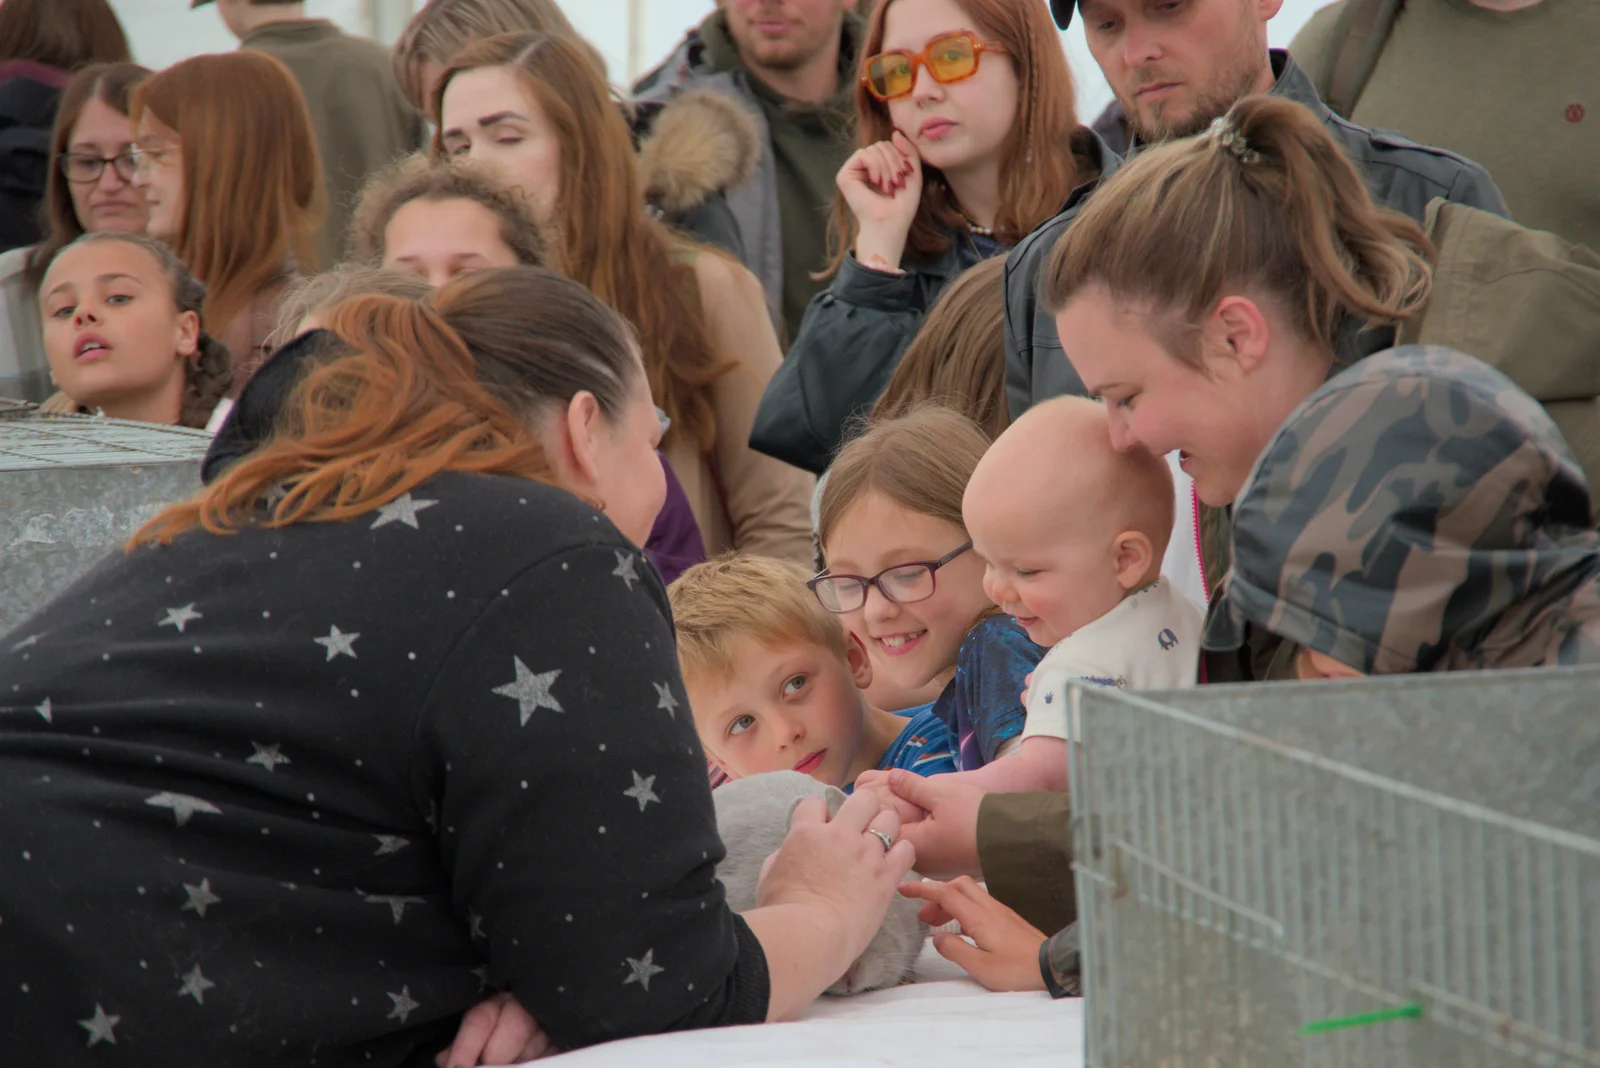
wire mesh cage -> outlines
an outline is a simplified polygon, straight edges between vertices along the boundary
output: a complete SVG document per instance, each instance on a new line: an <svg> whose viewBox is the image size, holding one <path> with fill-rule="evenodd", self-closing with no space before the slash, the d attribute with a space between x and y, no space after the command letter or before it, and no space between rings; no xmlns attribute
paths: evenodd
<svg viewBox="0 0 1600 1068"><path fill-rule="evenodd" d="M1074 692L1071 781L1086 1010L1087 1063L1096 1068L1282 1068L1296 1066L1499 1068L1600 1063L1600 669L1371 679L1348 684L1223 686L1143 696L1085 686Z"/></svg>
<svg viewBox="0 0 1600 1068"><path fill-rule="evenodd" d="M200 430L75 415L46 415L9 404L0 411L0 635L64 589L165 504L187 497L199 488L199 468L212 436Z"/></svg>

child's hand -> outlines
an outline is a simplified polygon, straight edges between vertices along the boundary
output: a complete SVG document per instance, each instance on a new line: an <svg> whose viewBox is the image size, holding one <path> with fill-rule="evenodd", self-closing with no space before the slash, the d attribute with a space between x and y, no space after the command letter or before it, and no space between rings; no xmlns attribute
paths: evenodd
<svg viewBox="0 0 1600 1068"><path fill-rule="evenodd" d="M976 832L979 808L987 790L964 780L965 773L924 777L896 768L889 773L889 786L899 800L917 807L921 815L916 821L903 824L902 835L916 847L917 871L923 875L938 878L979 872Z"/></svg>
<svg viewBox="0 0 1600 1068"><path fill-rule="evenodd" d="M987 988L996 991L1029 991L1046 989L1039 963L1040 946L1047 940L1044 934L965 875L946 883L927 881L905 883L899 888L902 895L925 900L919 917L934 927L956 920L961 926L962 934L974 940L971 944L960 935L944 932L933 935L935 950L964 969Z"/></svg>
<svg viewBox="0 0 1600 1068"><path fill-rule="evenodd" d="M1024 679L1024 688L1021 693L1020 701L1024 709L1028 703L1028 698L1034 674L1034 672L1029 672Z"/></svg>
<svg viewBox="0 0 1600 1068"><path fill-rule="evenodd" d="M436 1055L435 1062L438 1068L474 1068L479 1065L510 1065L540 1058L555 1052L549 1040L532 1017L510 993L501 993L475 1006L465 1014L452 1047Z"/></svg>
<svg viewBox="0 0 1600 1068"><path fill-rule="evenodd" d="M874 789L880 797L884 808L895 812L902 824L917 822L926 817L926 812L916 805L895 795L890 788L889 771L874 769L860 773L854 784L856 789Z"/></svg>

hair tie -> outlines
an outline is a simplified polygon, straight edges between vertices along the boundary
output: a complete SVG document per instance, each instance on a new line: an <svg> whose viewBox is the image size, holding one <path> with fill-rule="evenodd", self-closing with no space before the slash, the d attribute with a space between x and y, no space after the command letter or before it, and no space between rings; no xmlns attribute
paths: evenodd
<svg viewBox="0 0 1600 1068"><path fill-rule="evenodd" d="M1228 116L1219 116L1211 123L1208 133L1212 143L1230 153L1244 166L1259 162L1260 154L1250 147L1243 133L1232 122Z"/></svg>

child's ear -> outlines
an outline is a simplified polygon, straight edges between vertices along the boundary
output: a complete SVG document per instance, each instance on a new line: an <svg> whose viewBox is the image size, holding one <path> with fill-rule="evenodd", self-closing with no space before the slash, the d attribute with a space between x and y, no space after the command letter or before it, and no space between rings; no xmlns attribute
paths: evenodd
<svg viewBox="0 0 1600 1068"><path fill-rule="evenodd" d="M1113 545L1116 576L1119 584L1126 590L1131 590L1143 585L1155 561L1152 542L1148 536L1138 531L1124 531L1116 536Z"/></svg>
<svg viewBox="0 0 1600 1068"><path fill-rule="evenodd" d="M175 353L186 359L194 357L199 349L201 327L199 315L194 312L182 312L178 318L175 340Z"/></svg>
<svg viewBox="0 0 1600 1068"><path fill-rule="evenodd" d="M871 686L873 679L873 670L869 654L861 639L851 631L846 631L846 650L847 662L851 672L852 679L859 690L865 691Z"/></svg>

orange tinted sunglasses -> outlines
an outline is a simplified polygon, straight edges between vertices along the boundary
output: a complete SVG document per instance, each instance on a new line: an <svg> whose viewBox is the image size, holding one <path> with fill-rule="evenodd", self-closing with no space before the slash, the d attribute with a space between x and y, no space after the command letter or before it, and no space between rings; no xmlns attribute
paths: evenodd
<svg viewBox="0 0 1600 1068"><path fill-rule="evenodd" d="M914 53L904 50L887 51L868 58L863 65L862 84L877 98L885 101L905 96L913 92L917 66L922 64L939 84L950 84L972 77L978 71L980 55L985 52L1004 53L1005 49L999 45L982 42L969 32L962 31L931 39L921 52Z"/></svg>

